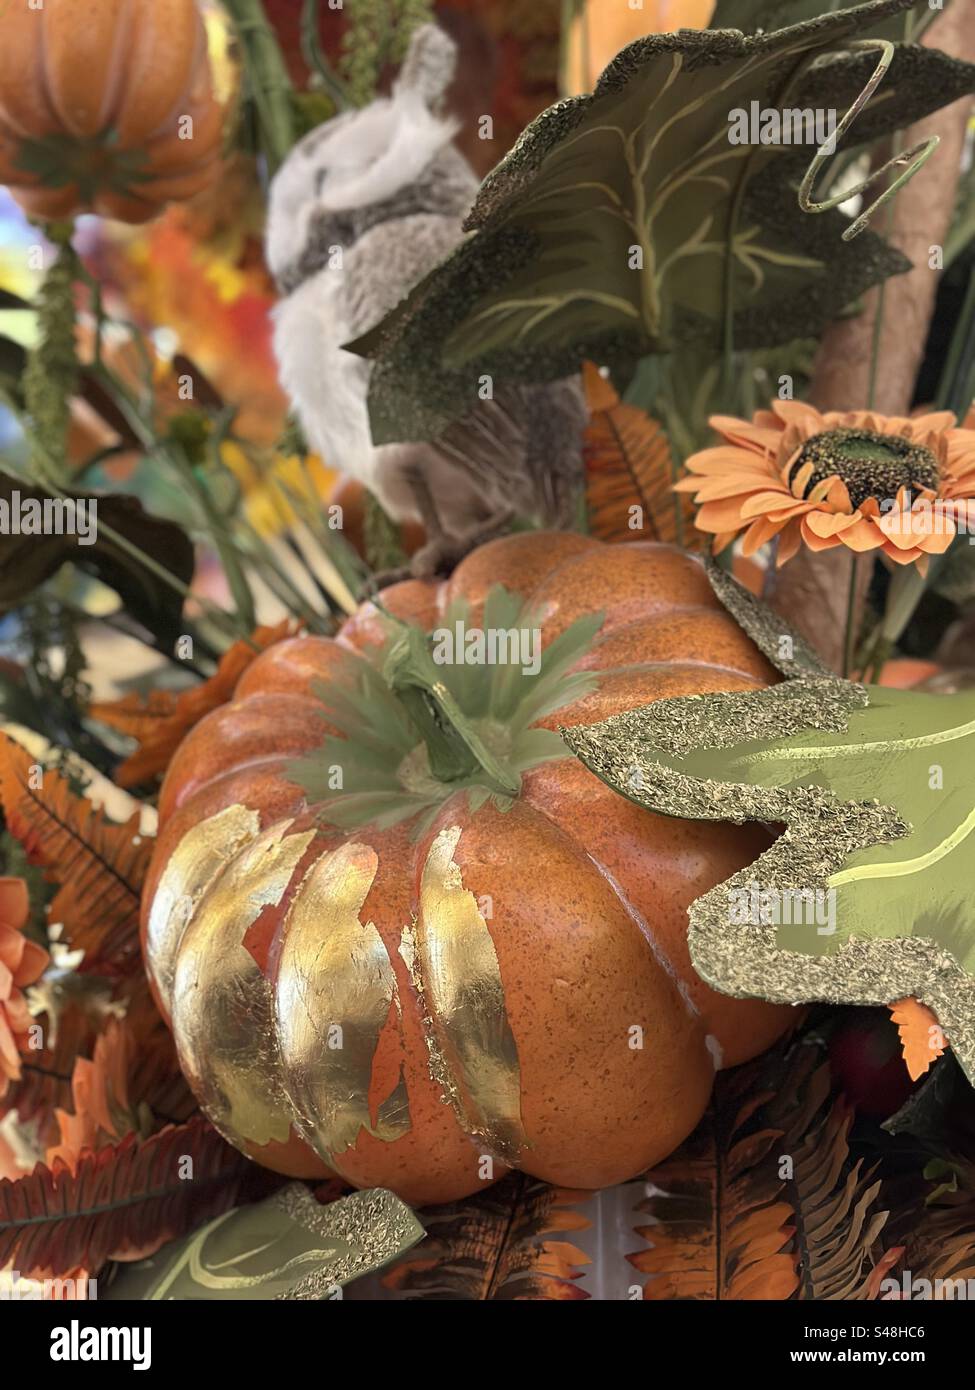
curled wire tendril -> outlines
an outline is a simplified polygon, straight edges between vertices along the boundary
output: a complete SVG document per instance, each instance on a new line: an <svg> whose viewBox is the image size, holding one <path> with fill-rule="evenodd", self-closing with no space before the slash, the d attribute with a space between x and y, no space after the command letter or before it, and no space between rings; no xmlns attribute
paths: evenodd
<svg viewBox="0 0 975 1390"><path fill-rule="evenodd" d="M863 89L846 112L829 139L818 148L804 176L798 192L799 207L806 213L819 213L833 209L857 195L863 193L892 169L901 168L902 172L851 224L842 234L842 241L851 241L865 229L874 213L887 203L918 171L931 155L940 142L939 135L933 135L898 153L854 186L843 190L823 202L813 202L812 191L821 169L835 153L837 145L871 97L887 72L895 51L895 45L889 40L873 39L858 41L849 46L855 48L881 50L877 66Z"/></svg>

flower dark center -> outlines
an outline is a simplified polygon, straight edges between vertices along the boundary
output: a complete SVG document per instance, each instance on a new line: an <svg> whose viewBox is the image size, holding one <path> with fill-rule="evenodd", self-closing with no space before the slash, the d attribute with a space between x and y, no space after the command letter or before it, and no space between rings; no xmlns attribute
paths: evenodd
<svg viewBox="0 0 975 1390"><path fill-rule="evenodd" d="M899 489L905 487L914 493L923 489L937 491L940 475L939 463L930 450L899 436L884 435L864 429L840 428L812 436L803 446L792 475L809 462L814 466L805 488L805 497L817 483L837 474L847 487L853 507L858 508L869 498L883 499L896 497Z"/></svg>

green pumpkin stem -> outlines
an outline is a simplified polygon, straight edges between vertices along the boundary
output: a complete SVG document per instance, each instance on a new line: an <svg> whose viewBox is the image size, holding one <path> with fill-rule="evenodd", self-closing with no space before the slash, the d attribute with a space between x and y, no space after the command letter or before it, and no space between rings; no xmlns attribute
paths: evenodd
<svg viewBox="0 0 975 1390"><path fill-rule="evenodd" d="M515 797L520 789L520 776L506 770L485 746L441 678L429 648L427 637L419 628L405 626L390 649L383 668L384 678L405 707L426 745L430 772L438 780L446 783L466 781L473 777L496 792Z"/></svg>

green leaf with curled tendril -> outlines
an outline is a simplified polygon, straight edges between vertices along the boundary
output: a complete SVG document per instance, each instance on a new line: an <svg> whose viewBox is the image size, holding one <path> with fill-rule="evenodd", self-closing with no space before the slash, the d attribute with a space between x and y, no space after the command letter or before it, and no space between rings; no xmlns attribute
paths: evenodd
<svg viewBox="0 0 975 1390"><path fill-rule="evenodd" d="M836 54L836 49L910 7L910 0L879 0L774 32L747 37L733 30L683 31L636 40L608 66L592 95L561 101L538 117L485 181L467 224L475 232L381 323L348 347L375 360L369 399L373 437L378 443L432 437L475 404L481 379L547 381L573 373L585 358L601 361L666 352L691 341L719 351L730 324L736 348L753 348L814 336L867 288L908 268L908 261L871 231L846 244L841 238L851 221L839 210L805 214L798 205L798 187L814 151L809 145L735 145L729 139L729 113L736 109L845 111L858 99L877 65L876 51ZM932 50L901 46L880 88L857 118L843 149L892 132L975 88L975 68Z"/></svg>

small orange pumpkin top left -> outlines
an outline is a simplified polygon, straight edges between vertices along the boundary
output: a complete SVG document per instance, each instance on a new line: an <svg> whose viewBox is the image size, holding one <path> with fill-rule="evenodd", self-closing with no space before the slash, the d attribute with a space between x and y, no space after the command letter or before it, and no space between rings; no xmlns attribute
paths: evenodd
<svg viewBox="0 0 975 1390"><path fill-rule="evenodd" d="M11 0L0 21L0 179L29 214L44 219L65 219L84 211L127 222L141 223L157 215L167 202L187 200L209 185L218 174L226 111L214 94L204 20L195 0L49 0L36 9L25 0Z"/></svg>

